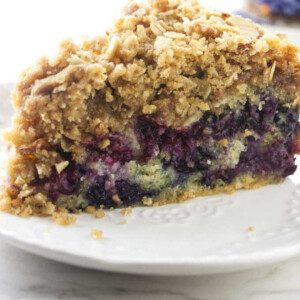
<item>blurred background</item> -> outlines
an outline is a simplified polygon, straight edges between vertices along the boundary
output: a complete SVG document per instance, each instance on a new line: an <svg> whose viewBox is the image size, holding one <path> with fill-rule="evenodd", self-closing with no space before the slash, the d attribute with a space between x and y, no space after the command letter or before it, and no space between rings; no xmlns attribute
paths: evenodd
<svg viewBox="0 0 300 300"><path fill-rule="evenodd" d="M119 15L121 8L127 0L58 0L45 1L37 0L13 0L5 1L1 0L0 5L0 32L1 36L0 65L1 69L0 76L0 83L14 82L23 69L34 63L36 59L44 54L52 55L57 51L58 43L66 37L71 37L78 42L82 36L90 36L102 34L106 28L110 26L113 19ZM199 1L216 9L253 18L257 22L264 23L269 30L287 33L295 43L299 43L300 23L300 0L203 0ZM273 11L276 17L271 17ZM284 13L287 17L283 17Z"/></svg>

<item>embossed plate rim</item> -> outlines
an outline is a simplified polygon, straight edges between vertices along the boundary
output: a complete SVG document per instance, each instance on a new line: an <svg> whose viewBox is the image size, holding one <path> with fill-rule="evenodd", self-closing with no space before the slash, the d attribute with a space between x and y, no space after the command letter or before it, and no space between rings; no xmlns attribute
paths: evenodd
<svg viewBox="0 0 300 300"><path fill-rule="evenodd" d="M294 236L291 241L292 243L285 245L278 243L276 247L271 248L266 251L255 251L249 254L235 253L227 255L219 255L199 257L185 256L167 259L168 258L153 257L149 259L134 257L112 257L106 256L102 257L95 257L89 252L84 255L75 252L70 249L62 247L62 248L55 244L47 244L39 243L38 238L29 239L28 236L22 236L18 231L9 229L8 222L21 222L25 227L31 222L27 219L21 219L15 216L4 213L0 213L0 234L3 240L17 247L32 253L62 262L78 266L101 270L143 274L162 275L183 275L206 274L228 272L247 269L281 261L300 253L300 230L297 226L293 232ZM45 223L49 225L49 218L40 219L36 218L30 218L41 224ZM260 189L260 191L267 189L274 189L288 185L288 181L282 185L270 186ZM299 195L299 184L294 189L290 189L292 197L296 197L295 192ZM191 200L180 205L193 207L195 200ZM163 210L172 209L173 205L168 206L164 206L154 209ZM252 191L242 191L235 194L242 193L249 195ZM202 202L208 202L209 197L202 198ZM298 174L294 176L298 182L300 178ZM232 199L232 196L222 195L223 197ZM288 202L290 202L291 197L287 196ZM114 214L118 214L120 210L116 210ZM292 198L292 201L299 201ZM93 218L88 215L86 217ZM114 215L112 219L116 219Z"/></svg>
<svg viewBox="0 0 300 300"><path fill-rule="evenodd" d="M282 249L276 249L271 252L256 252L250 255L235 255L227 256L224 260L224 257L205 257L205 259L197 259L189 257L173 260L140 260L118 260L106 258L100 259L96 259L92 258L87 255L77 255L73 253L69 253L62 249L51 248L17 237L12 234L1 229L0 231L1 239L9 244L27 252L49 259L63 263L69 264L75 266L98 270L125 273L131 274L152 275L185 276L194 275L215 274L246 270L271 264L280 262L293 257L300 253L300 242L290 247Z"/></svg>

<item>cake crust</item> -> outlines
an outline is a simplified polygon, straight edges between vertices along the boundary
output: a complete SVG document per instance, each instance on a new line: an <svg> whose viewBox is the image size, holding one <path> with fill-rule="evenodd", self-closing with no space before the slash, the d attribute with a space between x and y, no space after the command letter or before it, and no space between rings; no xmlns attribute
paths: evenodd
<svg viewBox="0 0 300 300"><path fill-rule="evenodd" d="M260 26L247 19L208 9L193 0L150 0L143 4L131 0L124 9L124 13L104 35L84 40L79 46L66 39L60 46L58 54L52 59L44 57L22 73L13 92L15 112L12 128L4 136L10 147L9 159L7 170L9 180L3 184L0 206L4 210L23 215L53 215L57 209L40 187L55 169L58 175L71 163L62 152L71 153L71 159L82 164L87 158L86 145L96 137L101 137L114 133L133 135L133 124L139 115L151 115L158 123L162 123L173 130L181 130L189 127L208 112L219 116L227 106L234 110L249 101L252 105L260 105L258 91L268 88L282 106L289 107L297 105L300 99L300 75L299 48L289 43L287 36L265 33ZM191 197L223 191L230 192L238 188L250 188L281 180L270 175L259 181L243 180L239 187L234 182L228 187L213 190L200 188L168 197L158 197L153 203L162 204L184 200ZM100 150L109 147L111 139L101 139ZM226 140L219 145L226 147Z"/></svg>

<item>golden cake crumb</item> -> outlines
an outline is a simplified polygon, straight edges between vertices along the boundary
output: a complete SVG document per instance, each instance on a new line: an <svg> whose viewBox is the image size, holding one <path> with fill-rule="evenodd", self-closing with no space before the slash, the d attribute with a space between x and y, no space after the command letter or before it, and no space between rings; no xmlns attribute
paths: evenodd
<svg viewBox="0 0 300 300"><path fill-rule="evenodd" d="M225 138L226 139L222 139L217 142L222 146L227 146L228 144L228 140Z"/></svg>
<svg viewBox="0 0 300 300"><path fill-rule="evenodd" d="M55 213L55 205L51 202L47 202L44 207L43 207L41 212L43 213L41 214L45 216L49 216L53 215L54 211Z"/></svg>
<svg viewBox="0 0 300 300"><path fill-rule="evenodd" d="M11 210L12 202L10 199L6 198L2 198L0 202L0 210L4 212L9 212Z"/></svg>
<svg viewBox="0 0 300 300"><path fill-rule="evenodd" d="M119 198L118 194L114 194L113 196L112 194L112 199L117 205L121 205L122 203L121 199Z"/></svg>
<svg viewBox="0 0 300 300"><path fill-rule="evenodd" d="M126 208L122 208L121 212L123 216L127 216L131 214L132 212L132 207L130 206Z"/></svg>
<svg viewBox="0 0 300 300"><path fill-rule="evenodd" d="M32 211L30 207L25 207L20 213L20 217L25 218L31 217L30 216L32 213Z"/></svg>
<svg viewBox="0 0 300 300"><path fill-rule="evenodd" d="M59 208L56 212L53 213L52 220L56 225L60 225L64 226L73 224L76 222L77 218L77 217L73 215L69 215L67 210L63 208Z"/></svg>
<svg viewBox="0 0 300 300"><path fill-rule="evenodd" d="M150 206L154 203L153 202L152 198L144 196L142 199L142 203L145 205Z"/></svg>
<svg viewBox="0 0 300 300"><path fill-rule="evenodd" d="M208 103L203 103L203 102L199 104L199 108L204 111L208 111L210 108Z"/></svg>
<svg viewBox="0 0 300 300"><path fill-rule="evenodd" d="M105 217L105 214L102 208L100 208L97 212L96 217L101 219Z"/></svg>
<svg viewBox="0 0 300 300"><path fill-rule="evenodd" d="M252 132L250 130L246 129L245 129L244 133L244 137L247 137L252 135Z"/></svg>
<svg viewBox="0 0 300 300"><path fill-rule="evenodd" d="M127 223L127 221L126 220L122 220L118 223L122 225L128 224Z"/></svg>
<svg viewBox="0 0 300 300"><path fill-rule="evenodd" d="M251 225L247 230L248 232L252 232L254 229L253 225L252 227Z"/></svg>
<svg viewBox="0 0 300 300"><path fill-rule="evenodd" d="M67 161L62 161L62 162L55 164L55 167L58 173L61 173L69 164L69 162Z"/></svg>
<svg viewBox="0 0 300 300"><path fill-rule="evenodd" d="M94 214L96 211L95 207L91 206L87 206L84 211L86 213L90 214Z"/></svg>
<svg viewBox="0 0 300 300"><path fill-rule="evenodd" d="M91 230L91 238L95 240L99 240L102 239L103 233L103 231L95 229L93 230Z"/></svg>
<svg viewBox="0 0 300 300"><path fill-rule="evenodd" d="M146 105L142 108L144 109L142 110L144 114L151 114L155 112L157 108L155 105Z"/></svg>
<svg viewBox="0 0 300 300"><path fill-rule="evenodd" d="M104 149L110 145L110 140L106 138L107 139L102 140L100 143L100 149Z"/></svg>

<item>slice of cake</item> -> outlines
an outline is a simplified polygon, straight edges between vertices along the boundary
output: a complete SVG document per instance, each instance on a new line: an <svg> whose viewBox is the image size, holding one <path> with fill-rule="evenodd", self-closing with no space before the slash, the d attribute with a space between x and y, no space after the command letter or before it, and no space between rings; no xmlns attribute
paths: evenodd
<svg viewBox="0 0 300 300"><path fill-rule="evenodd" d="M260 26L240 17L207 9L194 0L152 0L145 3L130 1L123 15L105 35L86 40L79 46L68 40L63 42L55 59L42 58L36 65L24 71L16 85L13 95L15 110L12 129L5 134L9 148L9 158L6 179L2 189L1 209L21 215L55 215L55 219L67 218L66 210L75 212L87 207L104 208L140 205L159 205L186 200L198 196L258 187L279 182L296 170L294 155L300 150L297 138L300 77L299 49L289 43L285 36L265 33Z"/></svg>

